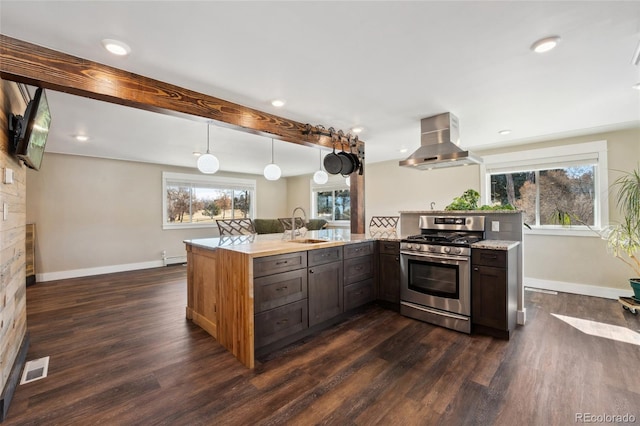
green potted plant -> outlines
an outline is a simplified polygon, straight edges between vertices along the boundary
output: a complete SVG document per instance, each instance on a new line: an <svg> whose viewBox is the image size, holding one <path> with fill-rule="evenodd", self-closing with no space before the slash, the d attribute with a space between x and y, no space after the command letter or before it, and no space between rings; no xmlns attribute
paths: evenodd
<svg viewBox="0 0 640 426"><path fill-rule="evenodd" d="M640 168L630 172L626 172L614 181L613 187L617 189L616 204L621 213L622 219L620 223L608 227L606 236L608 247L611 253L634 270L635 278L630 278L630 284L634 292L634 298L640 302Z"/></svg>

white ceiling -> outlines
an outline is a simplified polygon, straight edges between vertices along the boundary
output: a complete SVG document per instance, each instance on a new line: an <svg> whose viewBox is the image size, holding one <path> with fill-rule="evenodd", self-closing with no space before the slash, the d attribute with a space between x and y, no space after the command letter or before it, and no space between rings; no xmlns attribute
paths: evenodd
<svg viewBox="0 0 640 426"><path fill-rule="evenodd" d="M640 81L640 68L631 61L640 40L640 1L578 1L420 2L378 1L308 2L136 1L102 2L46 1L42 2L1 0L0 9L0 31L6 35L302 122L348 131L352 126L363 125L367 162L406 158L419 144L419 119L447 111L459 116L462 147L478 149L635 126L640 123L640 91L631 88ZM53 121L47 151L196 167L193 151L206 151L207 131L205 123L132 109L48 91ZM221 169L261 174L271 155L270 139L212 126L211 149L221 160ZM312 172L319 167L319 155L316 149L275 141L275 157L285 176ZM131 45L132 54L124 58L111 56L100 46L103 38L116 38ZM529 47L536 39L556 34L562 38L557 48L544 54L534 54ZM274 97L288 101L281 110L269 105ZM89 134L90 142L78 143L72 135ZM507 137L497 133L504 128L513 130Z"/></svg>

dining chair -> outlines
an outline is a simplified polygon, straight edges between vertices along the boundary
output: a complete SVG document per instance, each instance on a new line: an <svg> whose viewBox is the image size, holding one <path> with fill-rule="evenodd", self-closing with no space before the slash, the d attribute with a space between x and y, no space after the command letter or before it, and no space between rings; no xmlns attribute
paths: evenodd
<svg viewBox="0 0 640 426"><path fill-rule="evenodd" d="M220 236L229 235L248 235L256 233L255 228L253 221L249 218L245 218L243 219L230 219L216 220L219 231Z"/></svg>
<svg viewBox="0 0 640 426"><path fill-rule="evenodd" d="M278 219L283 226L285 231L291 231L292 227L291 222L292 218L278 218ZM295 217L295 229L297 229L305 227L305 223L302 217Z"/></svg>
<svg viewBox="0 0 640 426"><path fill-rule="evenodd" d="M397 225L399 220L399 216L372 216L369 226L370 228L370 232L377 231L395 232L397 229Z"/></svg>

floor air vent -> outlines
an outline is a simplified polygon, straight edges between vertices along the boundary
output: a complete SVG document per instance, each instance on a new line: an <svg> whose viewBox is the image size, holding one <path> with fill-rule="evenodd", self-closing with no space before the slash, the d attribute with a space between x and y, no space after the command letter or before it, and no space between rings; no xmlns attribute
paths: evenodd
<svg viewBox="0 0 640 426"><path fill-rule="evenodd" d="M20 384L28 383L47 377L48 371L49 360L49 356L46 357L26 362Z"/></svg>

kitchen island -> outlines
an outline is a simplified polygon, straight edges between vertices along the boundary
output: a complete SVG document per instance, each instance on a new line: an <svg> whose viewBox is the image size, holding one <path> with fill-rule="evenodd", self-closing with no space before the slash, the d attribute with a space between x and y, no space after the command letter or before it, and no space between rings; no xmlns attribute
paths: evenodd
<svg viewBox="0 0 640 426"><path fill-rule="evenodd" d="M256 339L265 344L276 338L289 336L288 330L299 332L309 327L316 317L321 326L328 318L318 306L329 306L335 313L373 299L373 236L351 233L340 228L308 232L292 240L283 234L245 235L202 239L186 240L187 260L187 284L188 288L186 317L204 329L246 366L252 369L255 365ZM335 277L333 288L328 295L320 294L312 285L320 275L322 285ZM258 279L262 280L265 292L262 296L254 284ZM324 299L336 294L336 306ZM309 306L307 306L307 280L309 276L309 282ZM349 300L343 305L343 297ZM343 268L343 245L345 259ZM259 296L256 309L256 294ZM256 337L256 327L260 331ZM274 313L280 315L276 320Z"/></svg>

